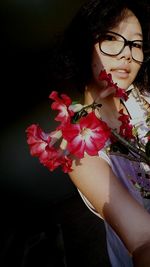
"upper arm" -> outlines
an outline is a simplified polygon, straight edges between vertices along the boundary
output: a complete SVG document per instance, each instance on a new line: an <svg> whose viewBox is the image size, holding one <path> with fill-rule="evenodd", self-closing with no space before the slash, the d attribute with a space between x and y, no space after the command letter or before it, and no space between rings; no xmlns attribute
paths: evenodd
<svg viewBox="0 0 150 267"><path fill-rule="evenodd" d="M147 212L130 194L114 174L106 161L98 157L91 157L87 156L79 162L81 163L74 162L73 171L69 174L73 182L77 187L85 196L89 200L96 210L112 227L120 237L125 244L129 251L133 251L140 242L144 242L146 239L150 239L150 216Z"/></svg>

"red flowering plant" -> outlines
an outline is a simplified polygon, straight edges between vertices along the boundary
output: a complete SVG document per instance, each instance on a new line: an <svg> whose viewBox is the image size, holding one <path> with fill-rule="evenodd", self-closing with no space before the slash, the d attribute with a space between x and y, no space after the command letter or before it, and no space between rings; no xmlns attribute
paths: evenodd
<svg viewBox="0 0 150 267"><path fill-rule="evenodd" d="M132 151L135 158L137 156L140 160L150 164L150 143L149 138L150 134L148 130L146 137L147 141L146 146L140 146L139 139L137 143L134 133L133 135L133 128L130 122L129 116L124 114L122 109L120 112L119 121L121 121L120 131L118 134L115 129L111 129L104 121L96 116L96 111L101 108L101 104L96 103L95 101L90 105L83 106L82 104L72 102L71 98L65 94L58 95L58 92L54 91L48 96L53 102L51 105L52 110L59 112L54 119L60 123L53 132L45 133L38 124L33 124L26 129L27 137L27 142L29 146L31 155L39 158L40 163L52 171L59 167L62 167L63 172L67 173L72 171L72 162L73 158L82 159L86 153L92 156L98 155L99 151L104 148L108 140L111 140L113 150L114 149L118 148L127 153ZM114 96L117 97L122 98L126 101L128 97L127 93L113 82L111 74L107 74L104 69L99 75L99 79L107 82L107 86L115 88L116 91Z"/></svg>

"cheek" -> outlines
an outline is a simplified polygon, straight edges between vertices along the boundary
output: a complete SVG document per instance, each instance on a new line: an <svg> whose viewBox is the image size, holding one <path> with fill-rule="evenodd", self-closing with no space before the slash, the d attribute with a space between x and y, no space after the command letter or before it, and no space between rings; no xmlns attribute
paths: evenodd
<svg viewBox="0 0 150 267"><path fill-rule="evenodd" d="M94 49L92 57L92 63L91 67L92 65L92 70L94 79L96 79L97 81L100 72L103 68L103 66L100 55L97 50L98 49Z"/></svg>
<svg viewBox="0 0 150 267"><path fill-rule="evenodd" d="M105 56L101 54L99 54L99 67L98 65L99 69L98 75L100 72L100 70L105 69L108 74L110 71L110 57Z"/></svg>
<svg viewBox="0 0 150 267"><path fill-rule="evenodd" d="M133 68L132 73L132 79L134 80L136 77L141 67L141 66L136 64Z"/></svg>
<svg viewBox="0 0 150 267"><path fill-rule="evenodd" d="M96 63L94 63L93 65L92 63L92 68L93 76L95 80L98 80L98 77L100 72L102 68L100 67L102 66Z"/></svg>

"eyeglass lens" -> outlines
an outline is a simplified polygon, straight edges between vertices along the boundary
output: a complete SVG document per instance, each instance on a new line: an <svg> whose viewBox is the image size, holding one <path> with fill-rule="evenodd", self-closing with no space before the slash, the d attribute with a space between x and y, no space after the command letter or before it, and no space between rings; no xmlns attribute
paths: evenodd
<svg viewBox="0 0 150 267"><path fill-rule="evenodd" d="M122 52L126 45L127 45L130 47L133 59L139 62L143 62L144 57L143 52L143 44L142 40L136 40L129 43L131 44L128 44L128 42L124 37L119 34L114 33L112 32L108 32L102 39L100 42L100 50L104 53L111 56L119 55Z"/></svg>

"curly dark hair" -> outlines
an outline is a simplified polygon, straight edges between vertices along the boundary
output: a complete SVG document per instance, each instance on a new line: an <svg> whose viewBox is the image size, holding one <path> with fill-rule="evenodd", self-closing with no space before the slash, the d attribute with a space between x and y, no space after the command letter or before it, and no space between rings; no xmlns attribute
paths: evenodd
<svg viewBox="0 0 150 267"><path fill-rule="evenodd" d="M131 0L90 0L83 5L75 16L66 30L63 36L61 44L53 53L53 60L51 57L51 82L55 88L59 89L65 86L83 91L86 85L90 80L92 76L91 64L92 50L94 44L97 40L97 36L103 34L119 23L126 15L127 10L130 9L136 16L141 24L144 40L147 44L150 43L150 25L149 20L150 10L150 6L147 1ZM135 85L142 91L143 89L150 92L150 80L149 76L150 68L150 64L148 60L147 62L142 64L141 68L134 82Z"/></svg>

